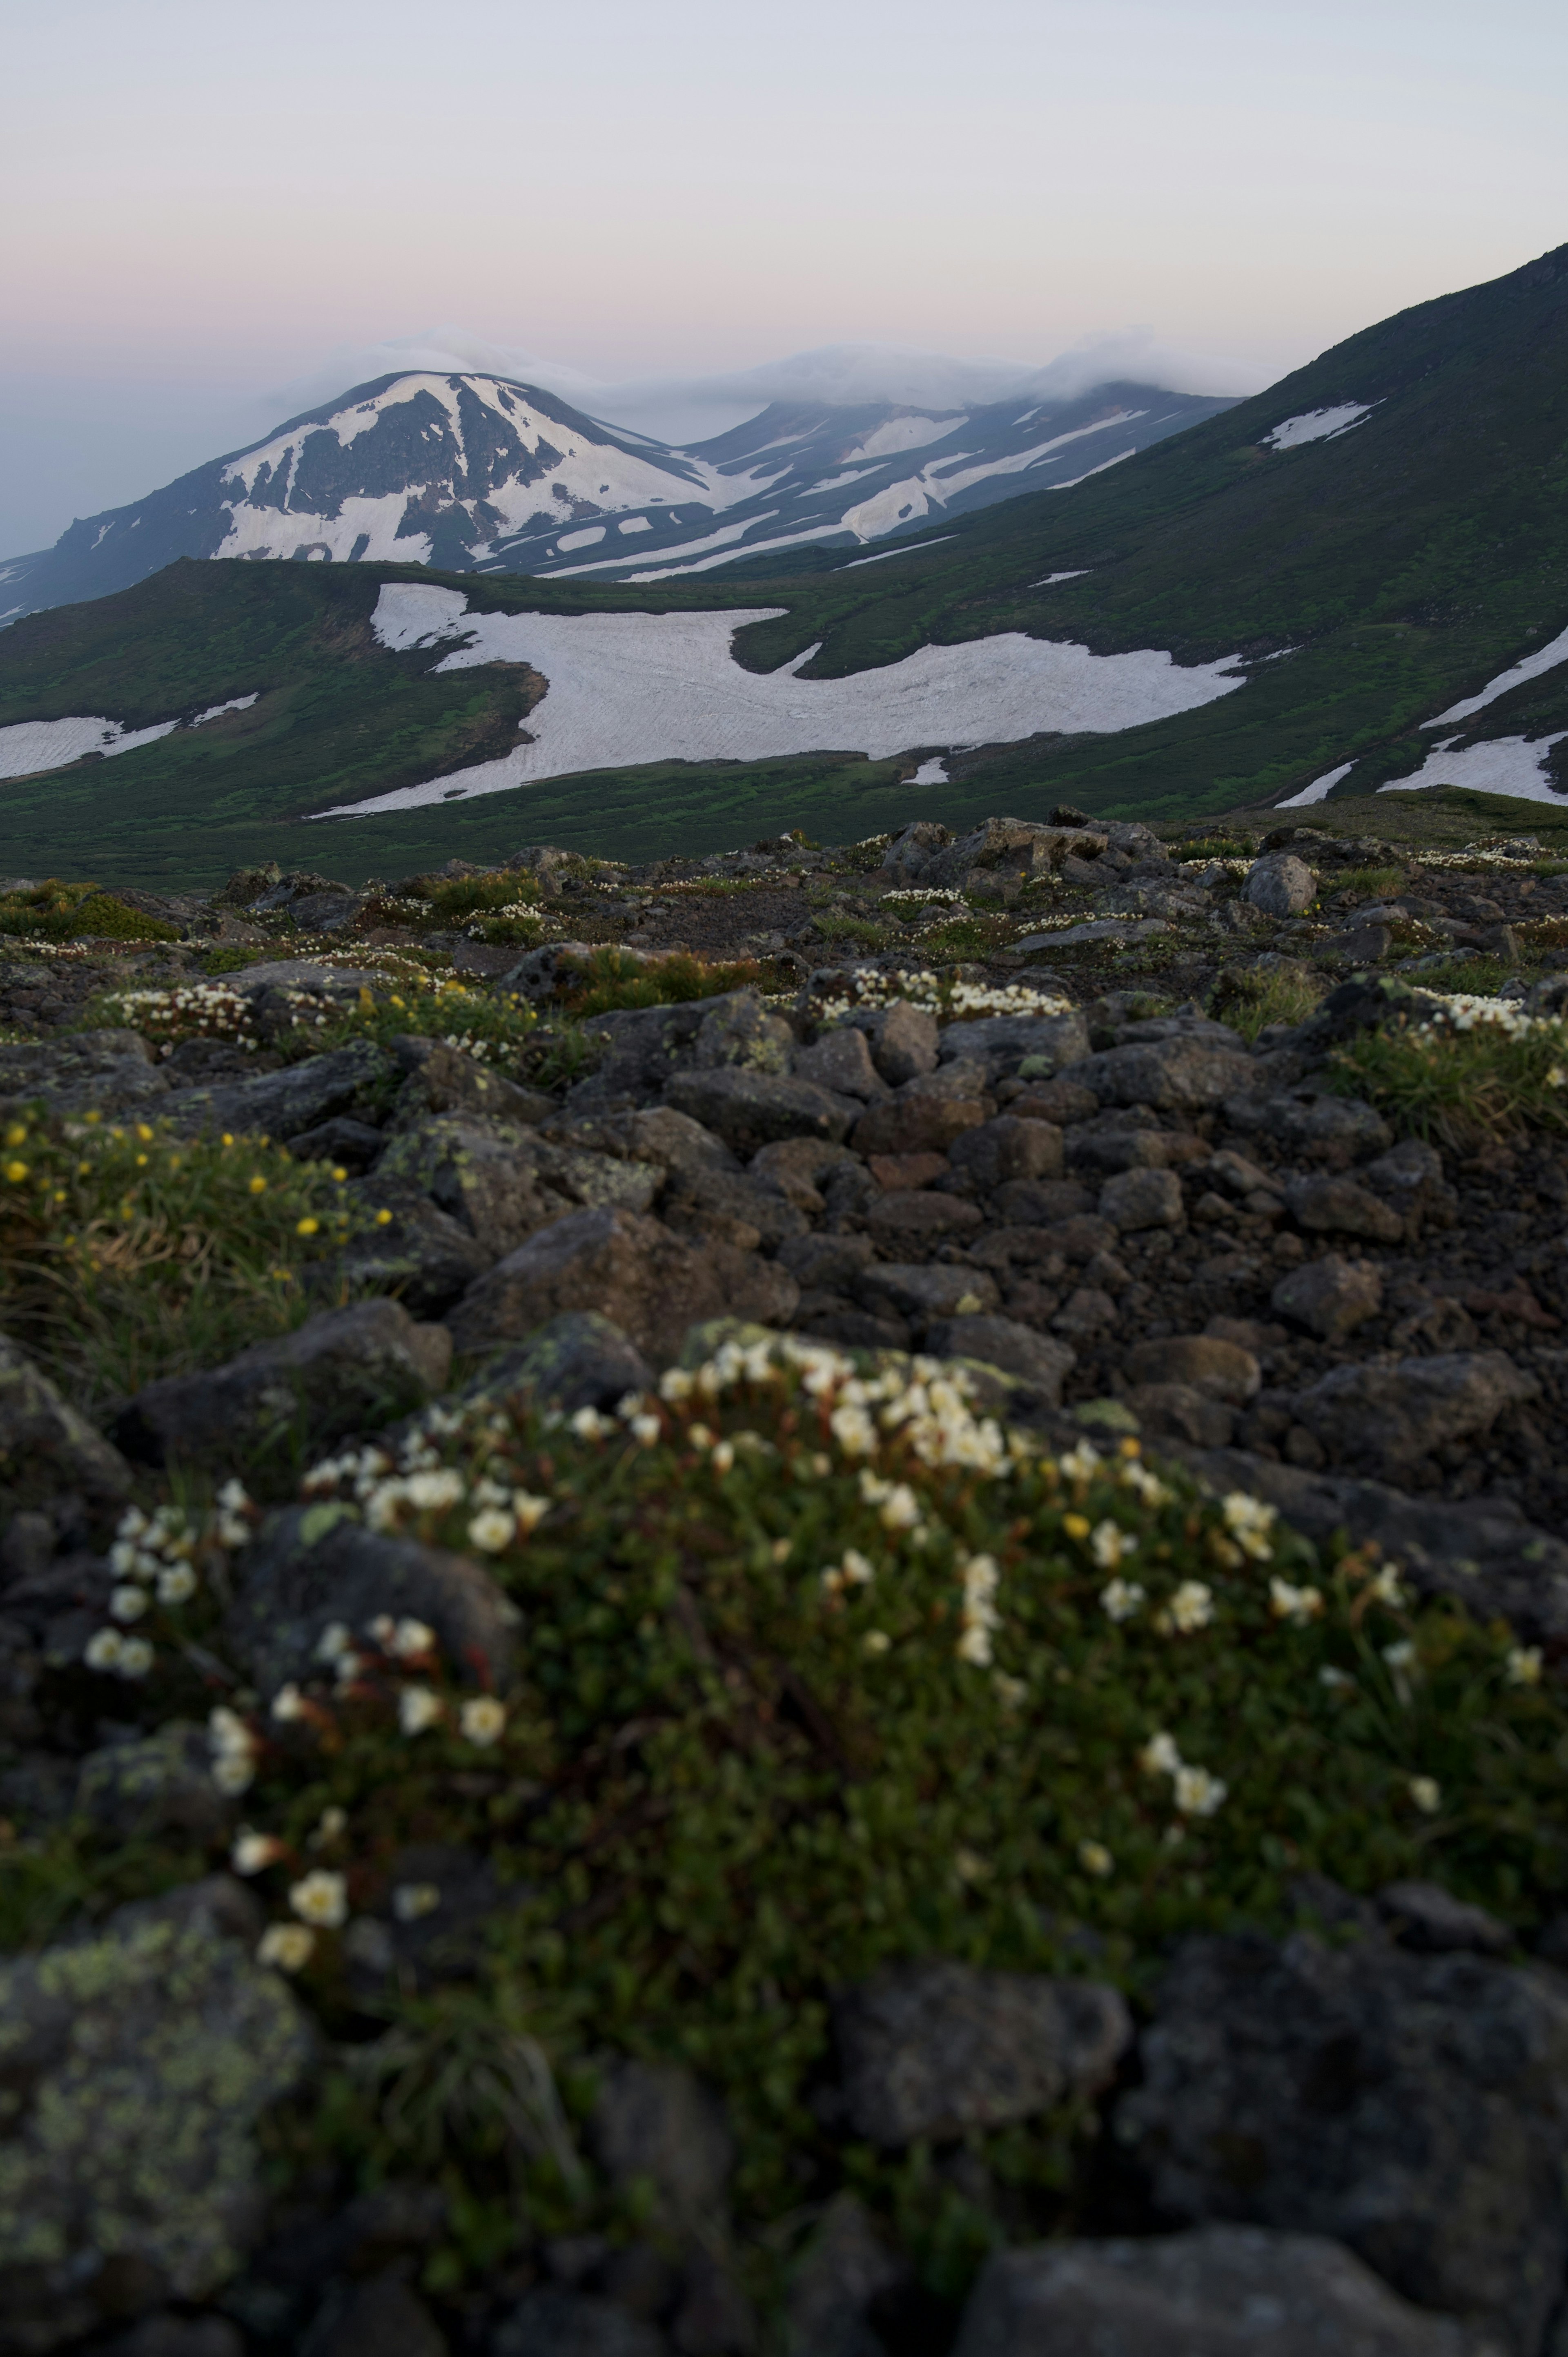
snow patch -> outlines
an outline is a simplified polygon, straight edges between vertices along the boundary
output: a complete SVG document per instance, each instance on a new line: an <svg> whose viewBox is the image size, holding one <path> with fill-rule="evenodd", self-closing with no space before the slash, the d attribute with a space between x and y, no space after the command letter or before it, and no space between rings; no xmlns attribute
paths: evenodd
<svg viewBox="0 0 1568 2357"><path fill-rule="evenodd" d="M1354 761L1348 761L1319 777L1296 794L1274 806L1281 809L1302 807L1324 801L1336 784L1350 773Z"/></svg>
<svg viewBox="0 0 1568 2357"><path fill-rule="evenodd" d="M260 691L256 691L208 708L194 716L188 725L193 727L201 726L220 716L225 712L248 709L257 702Z"/></svg>
<svg viewBox="0 0 1568 2357"><path fill-rule="evenodd" d="M811 650L769 675L745 672L732 654L736 630L781 613L779 608L655 615L471 614L462 592L413 584L385 584L372 620L378 639L392 648L460 639L466 642L435 666L440 673L493 662L527 662L548 680L547 693L528 716L533 740L498 760L317 814L358 815L512 789L548 778L661 760L760 759L811 750L859 750L876 759L918 745L1015 741L1039 732L1098 733L1120 730L1197 707L1242 686L1231 657L1205 666L1180 667L1162 650L1098 657L1080 645L1043 641L1013 631L953 646L928 646L899 662L827 682L797 677Z"/></svg>
<svg viewBox="0 0 1568 2357"><path fill-rule="evenodd" d="M842 465L897 455L925 446L960 431L968 421L967 414L958 413L944 418L918 416L890 419L877 427L854 448L843 453Z"/></svg>
<svg viewBox="0 0 1568 2357"><path fill-rule="evenodd" d="M836 570L856 569L861 566L887 561L891 558L922 553L950 542L956 535L944 535L920 543L907 544L853 560Z"/></svg>
<svg viewBox="0 0 1568 2357"><path fill-rule="evenodd" d="M106 757L129 752L169 735L180 725L175 719L140 730L127 731L123 725L101 716L75 716L48 721L34 721L0 728L0 779L12 779L67 766L93 752Z"/></svg>
<svg viewBox="0 0 1568 2357"><path fill-rule="evenodd" d="M1281 423L1262 439L1259 447L1283 451L1320 440L1335 438L1359 424L1376 404L1352 403L1297 414Z"/></svg>
<svg viewBox="0 0 1568 2357"><path fill-rule="evenodd" d="M1467 718L1517 686L1568 661L1568 629L1564 630L1532 655L1525 658L1498 675L1475 695L1457 703L1422 726L1428 727Z"/></svg>
<svg viewBox="0 0 1568 2357"><path fill-rule="evenodd" d="M1568 807L1568 796L1554 787L1544 766L1547 753L1568 735L1568 729L1532 740L1519 736L1487 741L1456 751L1439 744L1416 773L1384 784L1379 792L1404 791L1450 786Z"/></svg>
<svg viewBox="0 0 1568 2357"><path fill-rule="evenodd" d="M1053 572L1029 586L1045 587L1052 586L1079 577L1085 577L1088 568L1081 568L1075 570L1064 570Z"/></svg>
<svg viewBox="0 0 1568 2357"><path fill-rule="evenodd" d="M596 544L606 538L606 526L595 525L561 535L556 544L556 549L563 551L571 551Z"/></svg>
<svg viewBox="0 0 1568 2357"><path fill-rule="evenodd" d="M907 783L912 785L941 784L949 782L945 761L941 759L932 759L922 762Z"/></svg>
<svg viewBox="0 0 1568 2357"><path fill-rule="evenodd" d="M618 529L621 535L629 535L642 533L652 529L650 521L647 516L637 516L618 522Z"/></svg>

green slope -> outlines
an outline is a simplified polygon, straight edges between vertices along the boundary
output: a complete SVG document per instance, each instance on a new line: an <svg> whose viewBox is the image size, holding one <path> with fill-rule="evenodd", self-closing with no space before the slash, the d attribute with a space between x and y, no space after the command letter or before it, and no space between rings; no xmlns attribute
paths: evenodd
<svg viewBox="0 0 1568 2357"><path fill-rule="evenodd" d="M1354 764L1340 791L1363 792L1418 768L1433 740L1419 726L1568 625L1568 246L1498 281L1420 307L1364 331L1258 397L1065 493L1036 493L940 527L940 545L846 572L819 553L633 589L376 565L178 565L121 596L28 618L0 636L0 724L96 712L139 726L261 690L254 708L129 754L0 786L5 866L198 884L263 855L358 877L453 856L493 857L540 839L633 856L714 847L793 824L840 840L917 813L958 822L1003 806L1028 816L1067 798L1094 811L1178 819L1284 797L1335 766ZM512 743L535 683L505 664L435 677L429 652L387 653L367 627L383 580L440 579L487 608L577 612L778 605L784 613L738 635L737 659L766 671L821 641L804 677L831 677L897 661L919 648L1015 630L1111 652L1155 645L1190 663L1238 652L1250 662L1246 687L1190 715L1112 735L1038 738L953 759L949 786L910 791L897 764L810 756L767 763L657 764L530 786L468 803L304 826L304 813L489 759ZM1568 728L1568 664L1477 715L1460 740ZM1283 418L1353 401L1376 405L1344 436L1278 454L1259 445ZM1043 589L1043 575L1082 568L1083 577Z"/></svg>

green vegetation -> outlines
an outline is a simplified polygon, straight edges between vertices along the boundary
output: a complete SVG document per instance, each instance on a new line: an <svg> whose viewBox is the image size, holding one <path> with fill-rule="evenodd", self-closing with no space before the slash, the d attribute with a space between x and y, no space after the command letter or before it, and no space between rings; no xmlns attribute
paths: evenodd
<svg viewBox="0 0 1568 2357"><path fill-rule="evenodd" d="M51 880L0 896L0 935L53 942L86 938L123 941L177 941L179 928L131 907L89 882L70 884Z"/></svg>
<svg viewBox="0 0 1568 2357"><path fill-rule="evenodd" d="M1520 1136L1529 1130L1568 1131L1568 1025L1557 1018L1530 1018L1513 1003L1455 997L1447 1014L1366 1032L1337 1052L1333 1061L1339 1086L1377 1104L1403 1133L1456 1147L1471 1147Z"/></svg>
<svg viewBox="0 0 1568 2357"><path fill-rule="evenodd" d="M972 1392L796 1345L773 1354L742 1337L621 1415L541 1426L524 1403L486 1400L410 1436L400 1457L351 1452L308 1475L304 1491L322 1531L345 1515L482 1555L522 1611L528 1638L515 1685L492 1695L441 1656L429 1629L389 1619L282 1695L211 1713L219 1775L246 1820L232 1853L273 1919L263 1952L292 1973L329 2029L361 2036L367 2002L348 1976L357 1920L415 1920L429 1895L392 1896L401 1846L434 1839L488 1855L503 1888L471 1981L371 2000L386 2036L348 2052L276 2138L281 2163L307 2171L327 2153L371 2180L418 2168L446 2188L450 2226L426 2280L447 2288L534 2233L634 2225L596 2192L575 2133L599 2051L687 2061L725 2093L740 2136L737 2207L765 2296L780 2219L846 2180L901 2223L936 2286L959 2291L989 2233L915 2154L896 2161L834 2139L807 2101L826 2049L829 1992L889 1959L934 1953L1017 1970L1085 1970L1140 1992L1171 1935L1192 1927L1280 1922L1290 1876L1316 1867L1360 1890L1419 1873L1529 1929L1563 1903L1568 1858L1558 1803L1564 1717L1538 1654L1448 1605L1423 1605L1369 1550L1319 1557L1250 1498L1201 1501L1185 1480L1082 1444L1059 1458L999 1431ZM193 1647L219 1648L223 1555L248 1537L234 1493L210 1521L137 1515L126 1546L147 1591L134 1706L149 1724L207 1711ZM58 1920L61 1889L105 1900L195 1868L190 1844L127 1843L81 1824L0 1850L12 1939L36 1938ZM1036 2221L1059 2219L1070 2116L976 2141ZM82 1670L79 1706L125 1714L132 1688Z"/></svg>
<svg viewBox="0 0 1568 2357"><path fill-rule="evenodd" d="M1210 995L1209 1011L1215 1017L1230 1025L1251 1043L1271 1024L1298 1024L1310 1016L1330 987L1325 979L1294 962L1284 962L1274 968L1229 967L1222 971Z"/></svg>
<svg viewBox="0 0 1568 2357"><path fill-rule="evenodd" d="M676 952L651 959L639 958L610 945L565 962L566 986L562 993L562 1005L568 1017L584 1020L618 1009L646 1007L691 1001L757 985L764 974L756 961L710 963L688 952Z"/></svg>

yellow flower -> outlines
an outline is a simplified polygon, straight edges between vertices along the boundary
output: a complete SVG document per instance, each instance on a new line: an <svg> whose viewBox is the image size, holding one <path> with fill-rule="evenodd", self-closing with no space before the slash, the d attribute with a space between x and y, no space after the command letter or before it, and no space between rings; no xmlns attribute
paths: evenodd
<svg viewBox="0 0 1568 2357"><path fill-rule="evenodd" d="M383 1225L391 1223L393 1215L390 1210L384 1208L377 1211L375 1217L375 1224Z"/></svg>
<svg viewBox="0 0 1568 2357"><path fill-rule="evenodd" d="M1063 1518L1062 1527L1067 1535L1075 1540L1081 1541L1090 1535L1091 1526L1087 1517L1079 1513L1067 1513Z"/></svg>
<svg viewBox="0 0 1568 2357"><path fill-rule="evenodd" d="M12 1183L19 1184L27 1178L30 1166L19 1160L12 1160L5 1165L4 1174L6 1179Z"/></svg>
<svg viewBox="0 0 1568 2357"><path fill-rule="evenodd" d="M13 1148L25 1143L28 1134L27 1125L24 1122L8 1126L5 1137L5 1144Z"/></svg>
<svg viewBox="0 0 1568 2357"><path fill-rule="evenodd" d="M147 1167L148 1157L145 1153L136 1155L135 1159L136 1167L141 1168Z"/></svg>
<svg viewBox="0 0 1568 2357"><path fill-rule="evenodd" d="M135 1133L137 1138L144 1143L151 1141L155 1134L152 1128L145 1124L137 1124Z"/></svg>
<svg viewBox="0 0 1568 2357"><path fill-rule="evenodd" d="M253 1195L259 1195L266 1190L268 1181L263 1175L254 1174L248 1182L250 1192Z"/></svg>
<svg viewBox="0 0 1568 2357"><path fill-rule="evenodd" d="M1111 1875L1114 1867L1114 1857L1105 1846L1096 1841L1085 1839L1078 1845L1078 1858L1084 1870L1096 1878L1102 1878Z"/></svg>
<svg viewBox="0 0 1568 2357"><path fill-rule="evenodd" d="M335 1182L340 1184L346 1182L348 1176L347 1168L340 1167L334 1167L331 1175Z"/></svg>
<svg viewBox="0 0 1568 2357"><path fill-rule="evenodd" d="M318 1232L320 1223L315 1217L307 1216L296 1222L296 1234L306 1237L313 1235Z"/></svg>

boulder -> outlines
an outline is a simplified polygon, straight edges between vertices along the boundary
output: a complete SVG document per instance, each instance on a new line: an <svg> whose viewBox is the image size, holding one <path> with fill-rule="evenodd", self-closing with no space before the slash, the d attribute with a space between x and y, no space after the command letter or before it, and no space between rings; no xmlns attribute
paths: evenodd
<svg viewBox="0 0 1568 2357"><path fill-rule="evenodd" d="M1459 2322L1420 2310L1400 2298L1343 2245L1322 2235L1210 2225L1186 2233L1098 2241L1073 2240L997 2252L987 2260L965 2309L953 2357L1486 2357L1486 2352Z"/></svg>
<svg viewBox="0 0 1568 2357"><path fill-rule="evenodd" d="M1399 1243L1404 1234L1404 1222L1398 1210L1350 1178L1315 1173L1291 1181L1285 1190L1286 1206L1297 1224L1310 1232L1350 1235L1387 1243Z"/></svg>
<svg viewBox="0 0 1568 2357"><path fill-rule="evenodd" d="M585 1406L612 1411L628 1394L650 1392L656 1380L645 1359L618 1326L596 1312L567 1312L548 1320L520 1344L499 1353L466 1385L459 1396L466 1401L480 1397L502 1399L517 1393L531 1394L537 1403L570 1413Z"/></svg>
<svg viewBox="0 0 1568 2357"><path fill-rule="evenodd" d="M1337 2237L1410 2300L1464 2317L1516 2357L1538 2357L1568 2264L1568 2219L1561 2197L1561 2158L1568 2127L1568 1985L1548 1972L1513 1968L1469 1954L1412 1955L1375 1936L1336 1948L1300 1932L1280 1944L1256 1934L1190 1938L1182 1944L1157 1996L1155 2025L1143 2037L1144 2084L1120 2104L1116 2129L1146 2170L1160 2211L1176 2220L1250 2222Z"/></svg>
<svg viewBox="0 0 1568 2357"><path fill-rule="evenodd" d="M290 1142L290 1151L295 1160L315 1160L342 1165L349 1172L363 1173L376 1162L388 1142L383 1131L366 1122L346 1115L338 1115L297 1135Z"/></svg>
<svg viewBox="0 0 1568 2357"><path fill-rule="evenodd" d="M775 1325L787 1325L798 1299L798 1287L785 1270L722 1241L694 1248L651 1217L613 1209L576 1211L541 1232L469 1287L449 1319L455 1348L469 1353L522 1338L565 1310L592 1310L611 1319L657 1364L674 1359L688 1327L714 1316L733 1315Z"/></svg>
<svg viewBox="0 0 1568 2357"><path fill-rule="evenodd" d="M754 1156L747 1167L747 1176L803 1211L814 1214L825 1210L825 1198L821 1189L831 1175L843 1166L857 1167L848 1148L815 1140L798 1138L774 1142Z"/></svg>
<svg viewBox="0 0 1568 2357"><path fill-rule="evenodd" d="M1314 876L1304 861L1290 853L1273 853L1254 861L1241 887L1241 898L1267 916L1281 920L1301 914L1311 905L1317 889Z"/></svg>
<svg viewBox="0 0 1568 2357"><path fill-rule="evenodd" d="M1047 1122L1004 1114L960 1133L949 1150L953 1168L965 1173L985 1193L1000 1185L1014 1179L1058 1179L1063 1171L1063 1137L1060 1129Z"/></svg>
<svg viewBox="0 0 1568 2357"><path fill-rule="evenodd" d="M263 2193L252 2131L259 2115L301 2082L315 2044L301 2008L279 1976L250 1960L261 1917L251 1893L220 1878L122 1909L75 1939L0 1964L0 2034L8 2098L0 2139L0 2340L21 2357L39 2357L127 2310L209 2298L233 2271L263 2224Z"/></svg>
<svg viewBox="0 0 1568 2357"><path fill-rule="evenodd" d="M132 1735L102 1746L84 1756L78 1773L76 1797L77 1810L102 1830L127 1840L169 1833L189 1835L207 1844L216 1840L224 1830L231 1810L212 1781L210 1751L206 1728L194 1721L169 1720L150 1734Z"/></svg>
<svg viewBox="0 0 1568 2357"><path fill-rule="evenodd" d="M1538 1397L1540 1384L1500 1351L1447 1353L1403 1361L1392 1365L1348 1365L1334 1369L1295 1400L1298 1421L1316 1436L1335 1463L1361 1467L1395 1481L1434 1450L1452 1442L1477 1439L1488 1433L1499 1414Z"/></svg>
<svg viewBox="0 0 1568 2357"><path fill-rule="evenodd" d="M1126 1170L1109 1179L1100 1192L1098 1212L1120 1232L1133 1232L1154 1228L1180 1226L1186 1219L1181 1185L1174 1170L1144 1168Z"/></svg>
<svg viewBox="0 0 1568 2357"><path fill-rule="evenodd" d="M935 1016L905 1001L898 1001L885 1012L877 1028L871 1033L873 1061L879 1075L894 1088L937 1067L940 1037Z"/></svg>
<svg viewBox="0 0 1568 2357"><path fill-rule="evenodd" d="M889 1967L837 1999L832 2016L853 2133L887 2149L919 2141L950 2139L1015 2122L1094 2093L1110 2081L1133 2032L1121 1994L1104 1984L983 1970L940 1959Z"/></svg>
<svg viewBox="0 0 1568 2357"><path fill-rule="evenodd" d="M1458 1197L1445 1178L1441 1156L1435 1148L1417 1139L1406 1139L1362 1168L1363 1183L1384 1198L1402 1220L1407 1241L1417 1241L1423 1227L1448 1228L1455 1224L1458 1215Z"/></svg>
<svg viewBox="0 0 1568 2357"><path fill-rule="evenodd" d="M56 1114L81 1115L92 1111L105 1115L124 1112L162 1114L169 1079L158 1067L148 1043L134 1031L102 1028L68 1034L64 1039L0 1044L0 1114L9 1114L35 1099L43 1099Z"/></svg>
<svg viewBox="0 0 1568 2357"><path fill-rule="evenodd" d="M1047 1405L1059 1406L1061 1383L1077 1362L1077 1354L1069 1347L1006 1317L970 1314L937 1321L926 1329L926 1349L934 1357L976 1360L1015 1377L1040 1393Z"/></svg>
<svg viewBox="0 0 1568 2357"><path fill-rule="evenodd" d="M555 1100L544 1092L518 1085L478 1060L441 1041L406 1034L392 1040L391 1049L400 1067L409 1075L399 1096L393 1126L406 1127L429 1115L463 1112L474 1113L521 1125L536 1125L553 1117L560 1109Z"/></svg>
<svg viewBox="0 0 1568 2357"><path fill-rule="evenodd" d="M1242 1081L1224 1101L1224 1115L1232 1129L1271 1137L1287 1155L1346 1162L1381 1153L1393 1145L1393 1133L1384 1119L1361 1100L1304 1089L1274 1093L1260 1092Z"/></svg>
<svg viewBox="0 0 1568 2357"><path fill-rule="evenodd" d="M357 1633L380 1615L417 1618L435 1630L445 1657L457 1673L477 1679L482 1668L499 1689L510 1683L516 1651L518 1611L479 1562L446 1550L369 1529L335 1502L287 1509L273 1517L241 1560L241 1586L225 1621L228 1634L263 1695L269 1696L285 1684L320 1674L315 1648L327 1627L340 1622Z"/></svg>
<svg viewBox="0 0 1568 2357"><path fill-rule="evenodd" d="M761 1072L736 1064L679 1071L665 1084L665 1103L708 1128L744 1160L773 1140L801 1137L842 1143L858 1110L856 1100L838 1098L809 1081Z"/></svg>
<svg viewBox="0 0 1568 2357"><path fill-rule="evenodd" d="M932 1321L987 1312L996 1308L999 1295L994 1282L986 1270L961 1265L932 1265L882 1263L866 1265L852 1279L855 1297L875 1313L891 1312L923 1329Z"/></svg>
<svg viewBox="0 0 1568 2357"><path fill-rule="evenodd" d="M1273 1287L1271 1308L1329 1342L1339 1342L1381 1308L1383 1297L1381 1278L1377 1270L1367 1263L1348 1263L1339 1254L1328 1254L1288 1273Z"/></svg>
<svg viewBox="0 0 1568 2357"><path fill-rule="evenodd" d="M1090 1040L1086 1017L1078 1008L1065 1008L1059 1014L1003 1015L951 1022L940 1034L940 1054L942 1063L979 1061L1000 1075L1028 1060L1038 1077L1045 1078L1080 1060L1089 1051Z"/></svg>
<svg viewBox="0 0 1568 2357"><path fill-rule="evenodd" d="M1225 1448L1235 1435L1235 1410L1212 1394L1192 1384L1176 1381L1153 1381L1137 1383L1127 1394L1125 1404L1144 1434L1182 1441L1195 1448Z"/></svg>
<svg viewBox="0 0 1568 2357"><path fill-rule="evenodd" d="M285 1143L334 1116L347 1113L398 1071L394 1060L372 1042L361 1039L287 1068L231 1083L172 1092L156 1110L184 1135L207 1132L261 1135Z"/></svg>
<svg viewBox="0 0 1568 2357"><path fill-rule="evenodd" d="M1481 1908L1460 1901L1440 1885L1427 1880L1406 1878L1385 1885L1376 1893L1376 1910L1391 1936L1411 1951L1428 1953L1469 1953L1493 1956L1506 1954L1515 1943L1509 1928Z"/></svg>
<svg viewBox="0 0 1568 2357"><path fill-rule="evenodd" d="M1158 1111L1200 1109L1213 1106L1252 1085L1256 1068L1232 1035L1232 1043L1178 1032L1165 1038L1133 1041L1087 1056L1069 1067L1066 1077L1091 1091L1101 1104L1146 1105Z"/></svg>
<svg viewBox="0 0 1568 2357"><path fill-rule="evenodd" d="M307 1437L317 1445L386 1424L442 1388L451 1361L451 1340L444 1326L418 1324L400 1304L384 1298L318 1313L292 1333L252 1345L223 1367L160 1380L144 1388L124 1410L115 1427L120 1443L129 1456L152 1465L178 1460L225 1465Z"/></svg>
<svg viewBox="0 0 1568 2357"><path fill-rule="evenodd" d="M334 1277L352 1289L394 1293L413 1317L440 1317L499 1256L481 1243L468 1226L442 1210L423 1189L408 1182L389 1183L379 1178L350 1184L348 1191L371 1217L330 1265Z"/></svg>
<svg viewBox="0 0 1568 2357"><path fill-rule="evenodd" d="M710 1070L735 1067L763 1074L782 1075L789 1073L795 1050L795 1036L789 1022L765 1007L753 991L729 993L709 1004L691 1045L691 1062L694 1069Z"/></svg>
<svg viewBox="0 0 1568 2357"><path fill-rule="evenodd" d="M1123 1361L1123 1372L1133 1383L1178 1383L1191 1386L1209 1397L1237 1407L1249 1404L1262 1388L1262 1372L1252 1352L1218 1336L1177 1336L1134 1345Z"/></svg>
<svg viewBox="0 0 1568 2357"><path fill-rule="evenodd" d="M792 2275L788 2298L784 2357L884 2357L885 2343L872 2330L873 2304L909 2285L911 2271L882 2241L865 2205L852 2193L841 2192L831 2201Z"/></svg>
<svg viewBox="0 0 1568 2357"><path fill-rule="evenodd" d="M672 1173L684 1174L698 1170L736 1171L740 1166L736 1157L721 1139L686 1114L661 1104L627 1117L626 1134L632 1157Z"/></svg>
<svg viewBox="0 0 1568 2357"><path fill-rule="evenodd" d="M44 1512L60 1532L113 1512L129 1499L133 1472L122 1455L67 1403L35 1361L17 1343L0 1334L0 1536L16 1514Z"/></svg>
<svg viewBox="0 0 1568 2357"><path fill-rule="evenodd" d="M986 1117L986 1108L977 1096L951 1096L917 1089L868 1110L856 1122L850 1140L854 1152L860 1156L929 1153L946 1154L963 1131L979 1126Z"/></svg>
<svg viewBox="0 0 1568 2357"><path fill-rule="evenodd" d="M872 1204L866 1215L867 1231L880 1246L889 1250L912 1247L921 1242L974 1233L984 1222L980 1206L954 1194L916 1189L886 1192Z"/></svg>
<svg viewBox="0 0 1568 2357"><path fill-rule="evenodd" d="M796 1053L793 1068L796 1077L818 1085L833 1093L868 1103L882 1100L891 1093L889 1084L874 1063L865 1033L856 1028L846 1026L824 1032L812 1046Z"/></svg>

